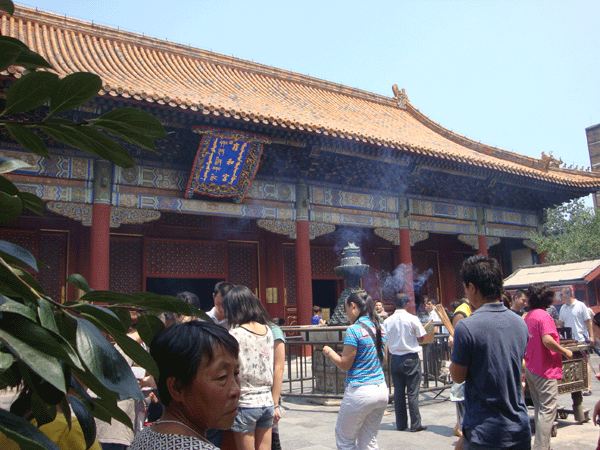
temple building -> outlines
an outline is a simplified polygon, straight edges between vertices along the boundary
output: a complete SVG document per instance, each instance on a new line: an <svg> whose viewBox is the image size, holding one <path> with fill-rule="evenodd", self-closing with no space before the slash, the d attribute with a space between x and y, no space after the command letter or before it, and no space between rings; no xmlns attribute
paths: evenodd
<svg viewBox="0 0 600 450"><path fill-rule="evenodd" d="M37 276L51 297L64 300L77 298L76 288L64 282L69 273L81 273L94 289L128 292L147 290L165 295L192 290L209 310L215 282L224 280L246 285L256 292L272 316L285 319L287 325L310 324L312 304L332 309L345 285L333 269L340 264L341 249L351 241L361 248L363 262L371 267L362 280L363 287L392 310L394 291L404 288L418 303L424 294L447 305L464 295L458 272L464 258L476 253L488 254L500 260L505 277L521 266L539 261L529 235L539 227L544 209L600 190L600 173L563 168L552 155L536 159L476 142L443 128L413 106L404 90L394 85L387 97L280 69L24 7L17 7L13 17L1 17L1 33L19 39L46 58L61 76L81 70L99 74L104 85L96 98L66 116L74 121L95 118L118 107L137 107L159 118L169 135L156 141L158 154L125 144L138 165L125 169L47 138L51 156L45 159L22 149L5 131L0 138L0 156L26 160L32 167L7 175L21 189L38 195L48 204L46 218L28 215L0 227L0 238L19 244L48 265ZM22 73L13 67L1 75L5 87Z"/></svg>

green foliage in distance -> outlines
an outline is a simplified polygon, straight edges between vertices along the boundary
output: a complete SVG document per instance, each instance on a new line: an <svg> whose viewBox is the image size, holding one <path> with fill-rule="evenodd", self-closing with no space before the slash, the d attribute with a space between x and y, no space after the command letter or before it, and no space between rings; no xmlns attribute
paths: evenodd
<svg viewBox="0 0 600 450"><path fill-rule="evenodd" d="M95 440L95 417L105 421L117 420L132 427L130 419L117 405L117 401L126 398L143 399L138 383L127 363L105 336L110 336L133 361L157 378L159 367L141 345L127 335L131 321L129 311L133 308L142 314L138 321L139 335L147 345L164 324L157 318L160 313L169 312L208 319L206 315L177 298L146 293L126 294L91 290L83 276L73 274L66 280L85 293L78 301L62 304L49 297L33 275L43 264L28 251L12 243L0 240L0 388L17 387L20 393L8 411L0 408L0 430L25 450L56 450L57 446L37 428L63 414L70 427L72 411L82 427L88 448ZM113 138L118 138L155 152L154 139L166 136L165 130L156 118L136 108L118 108L92 120L74 122L55 115L82 106L96 96L101 88L101 79L95 74L78 72L60 79L46 60L17 39L0 36L0 71L12 66L24 67L25 73L11 84L6 93L4 107L0 112L0 125L26 150L43 157L50 155L43 139L47 137L124 167L134 166L133 158ZM30 166L19 160L0 158L0 223L6 223L19 218L25 208L43 216L45 203L35 195L21 191L4 175ZM0 10L12 15L14 7L11 0L0 0Z"/></svg>
<svg viewBox="0 0 600 450"><path fill-rule="evenodd" d="M600 210L590 207L586 207L582 199L577 199L546 211L546 219L540 231L532 234L530 238L538 245L538 253L544 252L548 253L546 259L548 263L558 263L600 257Z"/></svg>

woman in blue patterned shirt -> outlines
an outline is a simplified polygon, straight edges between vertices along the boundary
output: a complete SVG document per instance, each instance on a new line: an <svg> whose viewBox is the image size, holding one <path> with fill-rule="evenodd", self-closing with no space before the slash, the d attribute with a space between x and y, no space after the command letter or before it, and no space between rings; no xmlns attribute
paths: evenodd
<svg viewBox="0 0 600 450"><path fill-rule="evenodd" d="M352 325L347 329L342 354L337 354L330 346L324 346L323 355L330 358L336 366L347 372L344 395L337 420L335 431L336 441L338 449L369 450L377 450L377 434L388 400L388 392L382 367L385 362L387 352L385 346L386 338L385 331L380 327L373 300L366 292L361 290L348 295L345 305L345 312Z"/></svg>

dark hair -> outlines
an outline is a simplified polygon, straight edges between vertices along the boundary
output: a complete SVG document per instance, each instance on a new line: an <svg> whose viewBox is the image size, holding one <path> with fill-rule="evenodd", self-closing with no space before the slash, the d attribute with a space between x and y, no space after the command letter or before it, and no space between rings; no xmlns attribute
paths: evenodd
<svg viewBox="0 0 600 450"><path fill-rule="evenodd" d="M450 306L450 307L452 310L453 311L464 302L461 300L457 300L453 302L452 302Z"/></svg>
<svg viewBox="0 0 600 450"><path fill-rule="evenodd" d="M231 289L224 298L223 303L224 312L230 326L240 325L254 321L267 326L273 322L266 310L259 300L248 287L239 284Z"/></svg>
<svg viewBox="0 0 600 450"><path fill-rule="evenodd" d="M503 290L500 298L505 307L509 309L511 308L511 298L507 291Z"/></svg>
<svg viewBox="0 0 600 450"><path fill-rule="evenodd" d="M189 292L185 291L187 292L181 292L176 294L176 298L177 297L185 302L190 305L197 309L201 309L201 305L198 297L196 294Z"/></svg>
<svg viewBox="0 0 600 450"><path fill-rule="evenodd" d="M397 293L394 298L395 306L398 308L404 308L410 300L408 295L404 293Z"/></svg>
<svg viewBox="0 0 600 450"><path fill-rule="evenodd" d="M382 337L381 329L379 323L379 317L375 311L373 299L364 291L356 291L349 295L346 300L346 305L350 306L350 303L354 302L359 310L359 317L367 316L373 324L376 330L376 340L375 344L378 356L381 362L383 360Z"/></svg>
<svg viewBox="0 0 600 450"><path fill-rule="evenodd" d="M512 299L513 301L523 296L523 295L527 296L526 292L523 290L519 289L513 294Z"/></svg>
<svg viewBox="0 0 600 450"><path fill-rule="evenodd" d="M468 258L463 262L460 273L464 284L467 286L472 283L480 292L485 301L499 300L503 289L503 280L500 265L496 259L487 257L482 255L475 255Z"/></svg>
<svg viewBox="0 0 600 450"><path fill-rule="evenodd" d="M536 283L529 286L526 294L529 300L529 305L531 310L538 309L546 309L551 306L554 300L555 292L549 287L543 283Z"/></svg>
<svg viewBox="0 0 600 450"><path fill-rule="evenodd" d="M313 308L313 313L315 313L322 312L322 308L320 306L316 305L314 305Z"/></svg>
<svg viewBox="0 0 600 450"><path fill-rule="evenodd" d="M216 284L214 288L213 293L215 295L220 294L223 299L227 294L235 285L233 283L224 281Z"/></svg>
<svg viewBox="0 0 600 450"><path fill-rule="evenodd" d="M224 328L215 324L201 321L192 321L165 328L158 332L153 339L150 346L150 354L157 363L160 373L157 383L160 400L167 407L171 401L171 396L167 387L167 379L173 377L185 387L189 386L202 362L207 358L208 365L212 360L217 346L221 346L224 350L230 353L237 359L239 355L239 345L236 339Z"/></svg>
<svg viewBox="0 0 600 450"><path fill-rule="evenodd" d="M600 312L594 315L592 319L593 324L594 324L599 327L600 327Z"/></svg>
<svg viewBox="0 0 600 450"><path fill-rule="evenodd" d="M428 299L426 303L430 303L434 305L437 305L437 301L435 299L429 298Z"/></svg>

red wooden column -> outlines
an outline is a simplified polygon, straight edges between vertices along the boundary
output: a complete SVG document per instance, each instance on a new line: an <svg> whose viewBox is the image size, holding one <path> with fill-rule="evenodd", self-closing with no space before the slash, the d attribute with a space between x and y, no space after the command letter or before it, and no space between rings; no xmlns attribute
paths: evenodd
<svg viewBox="0 0 600 450"><path fill-rule="evenodd" d="M478 237L478 247L477 254L484 255L482 256L488 257L488 252L486 234L485 230L486 226L485 211L483 207L477 207L477 222L476 222Z"/></svg>
<svg viewBox="0 0 600 450"><path fill-rule="evenodd" d="M112 164L105 161L96 161L94 165L94 187L92 213L92 220L90 250L90 278L89 283L91 288L95 290L109 290L109 281L110 265L109 256L111 209L112 173Z"/></svg>
<svg viewBox="0 0 600 450"><path fill-rule="evenodd" d="M296 231L297 235L295 244L297 291L298 325L310 325L311 323L313 301L312 290L312 275L310 249L309 224L309 220L298 220L296 223Z"/></svg>
<svg viewBox="0 0 600 450"><path fill-rule="evenodd" d="M413 314L416 312L415 307L415 300L413 278L413 271L410 241L410 230L407 228L399 228L399 238L400 244L398 248L399 250L399 260L402 270L404 276L403 279L402 291L408 295L410 299L406 309Z"/></svg>
<svg viewBox="0 0 600 450"><path fill-rule="evenodd" d="M485 235L478 235L478 247L477 254L480 254L488 258L487 240Z"/></svg>
<svg viewBox="0 0 600 450"><path fill-rule="evenodd" d="M313 301L312 290L312 275L310 249L310 229L308 199L308 186L299 183L296 187L296 231L295 254L297 290L298 325L311 325Z"/></svg>

